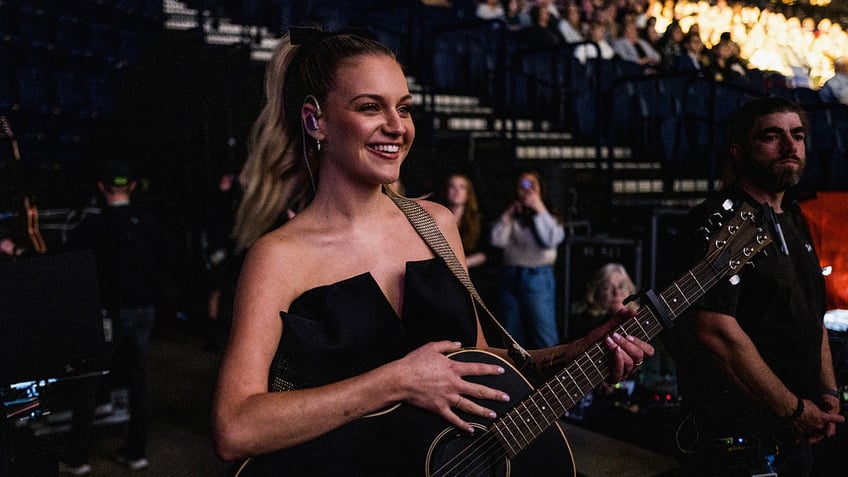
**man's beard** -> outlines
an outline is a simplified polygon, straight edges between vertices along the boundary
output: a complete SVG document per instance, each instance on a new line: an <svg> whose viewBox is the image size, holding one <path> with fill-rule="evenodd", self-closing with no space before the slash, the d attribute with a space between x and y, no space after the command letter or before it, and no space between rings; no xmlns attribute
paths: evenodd
<svg viewBox="0 0 848 477"><path fill-rule="evenodd" d="M763 163L754 160L749 157L745 157L741 162L741 171L743 176L748 178L751 182L760 188L770 192L782 192L797 184L802 176L805 168L805 161L798 158L798 167L794 168L785 166L776 166L773 162Z"/></svg>

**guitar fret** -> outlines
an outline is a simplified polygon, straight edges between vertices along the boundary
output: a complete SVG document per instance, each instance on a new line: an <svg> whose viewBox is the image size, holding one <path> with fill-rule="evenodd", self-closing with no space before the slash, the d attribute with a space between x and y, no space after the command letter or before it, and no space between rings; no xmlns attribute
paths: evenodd
<svg viewBox="0 0 848 477"><path fill-rule="evenodd" d="M568 373L566 369L558 375L556 381L562 389L563 395L569 397L570 403L565 407L569 407L575 403L576 403L576 400L569 391L569 389L563 381ZM572 378L571 380L573 383L574 381Z"/></svg>
<svg viewBox="0 0 848 477"><path fill-rule="evenodd" d="M661 299L669 310L671 310L673 315L672 318L676 317L679 314L678 311L673 308L664 295L665 294L660 294L659 298ZM677 300L672 300L673 303ZM676 283L674 287L677 287Z"/></svg>
<svg viewBox="0 0 848 477"><path fill-rule="evenodd" d="M580 387L578 383L571 374L571 372L567 369L566 368L565 372L571 380L574 385L576 389L580 389ZM570 394L572 397L573 402L577 402L582 396L580 395L576 392L571 392ZM564 390L567 391L569 390L563 386Z"/></svg>
<svg viewBox="0 0 848 477"><path fill-rule="evenodd" d="M528 443L531 441L547 427L540 424L536 419L533 413L530 413L535 429L533 428L528 429L533 437L528 439ZM538 405L535 398L530 400L539 412L544 415L544 410ZM528 418L528 424L530 421Z"/></svg>
<svg viewBox="0 0 848 477"><path fill-rule="evenodd" d="M688 299L686 293L683 292L683 291L675 281L674 286L677 290L680 293L678 293L685 302L685 303L687 307L691 304Z"/></svg>
<svg viewBox="0 0 848 477"><path fill-rule="evenodd" d="M535 404L532 399L523 401L522 405L527 416L522 422L523 426L521 433L521 437L523 440L525 446L533 440L538 433L539 432L534 432L534 428L538 429L539 425L536 421L533 413L529 408L529 404Z"/></svg>
<svg viewBox="0 0 848 477"><path fill-rule="evenodd" d="M541 414L544 420L541 424L542 428L540 431L547 427L547 423L546 421L555 419L559 416L556 416L552 404L548 401L548 397L544 391L548 388L544 387L540 389L539 398L540 402L541 401L541 406L540 408ZM537 407L539 407L540 403L537 401Z"/></svg>
<svg viewBox="0 0 848 477"><path fill-rule="evenodd" d="M649 335L648 333L642 325L642 323L637 319L638 320L633 320L633 321L640 329L642 333L642 337L648 337ZM649 322L646 321L646 325L649 325Z"/></svg>
<svg viewBox="0 0 848 477"><path fill-rule="evenodd" d="M520 445L517 449L512 445L517 441L513 432L512 433L514 427L516 427L515 414L515 409L514 409L506 414L501 422L504 426L497 426L498 436L500 436L502 444L506 447L512 456L516 455L521 449ZM508 436L504 435L503 431L508 431L510 435ZM510 421L511 425L507 425L506 421Z"/></svg>
<svg viewBox="0 0 848 477"><path fill-rule="evenodd" d="M547 409L546 420L552 422L560 417L566 410L561 401L554 391L546 384L541 390L541 394L545 401ZM555 403L552 399L551 398L555 399Z"/></svg>
<svg viewBox="0 0 848 477"><path fill-rule="evenodd" d="M563 413L567 408L560 399L556 391L551 388L550 385L546 385L546 386L549 390L555 399L556 399L560 409L561 409ZM559 383L559 379L555 380ZM557 412L558 415L561 412Z"/></svg>
<svg viewBox="0 0 848 477"><path fill-rule="evenodd" d="M690 276L691 275L694 282L699 288L702 293L706 293L706 291L702 285L701 287L701 285L697 278L692 272L691 270L688 272ZM688 299L687 302L688 304Z"/></svg>
<svg viewBox="0 0 848 477"><path fill-rule="evenodd" d="M522 438L526 440L525 436L527 432L530 428L532 416L529 412L528 405L528 401L526 400L520 404L523 409L525 417L521 420L522 426L520 430Z"/></svg>
<svg viewBox="0 0 848 477"><path fill-rule="evenodd" d="M595 362L595 360L592 360L591 363L594 368L597 375L601 376L603 375L600 368L598 366ZM587 376L587 382L591 383L592 381L592 379ZM585 376L585 371L584 374Z"/></svg>

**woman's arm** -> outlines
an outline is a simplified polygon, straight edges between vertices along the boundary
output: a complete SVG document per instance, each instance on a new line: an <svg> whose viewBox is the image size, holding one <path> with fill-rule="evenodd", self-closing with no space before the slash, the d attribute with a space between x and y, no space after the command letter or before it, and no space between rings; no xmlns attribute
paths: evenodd
<svg viewBox="0 0 848 477"><path fill-rule="evenodd" d="M469 400L459 400L461 395L473 395L484 399L505 400L503 392L464 380L465 375L492 375L504 372L497 366L477 363L463 363L447 358L444 354L459 349L459 344L448 341L430 343L397 360L355 377L320 387L284 392L268 392L269 369L284 329L278 311L287 309L292 297L280 299L295 294L287 282L307 269L296 254L287 254L279 244L266 238L256 243L248 253L238 285L231 336L222 362L213 410L216 451L222 459L229 460L267 453L311 440L372 412L402 401L423 408L441 416L452 425L465 429L471 427L454 412L453 406L460 402L462 411L488 417L492 411ZM288 270L287 276L281 276L280 270Z"/></svg>

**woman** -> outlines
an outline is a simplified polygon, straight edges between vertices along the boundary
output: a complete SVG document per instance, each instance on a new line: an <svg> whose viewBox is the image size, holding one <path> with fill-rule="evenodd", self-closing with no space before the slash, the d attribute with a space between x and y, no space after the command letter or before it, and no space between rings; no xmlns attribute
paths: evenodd
<svg viewBox="0 0 848 477"><path fill-rule="evenodd" d="M610 262L598 269L587 284L585 300L585 309L573 318L569 332L569 339L581 338L586 335L597 326L628 307L636 309L635 302L626 306L624 302L626 298L636 293L636 287L624 266L618 263Z"/></svg>
<svg viewBox="0 0 848 477"><path fill-rule="evenodd" d="M557 248L565 237L564 227L561 221L551 213L543 195L541 177L534 171L519 173L516 184L515 197L491 229L491 245L503 249L503 263L501 291L504 323L508 331L523 345L542 348L558 344L560 335L556 317L556 285L553 267L557 256Z"/></svg>
<svg viewBox="0 0 848 477"><path fill-rule="evenodd" d="M462 243L468 268L475 268L483 265L487 259L486 254L478 248L479 240L481 235L482 223L477 197L471 180L465 174L452 174L446 179L439 202L450 210L455 217Z"/></svg>
<svg viewBox="0 0 848 477"><path fill-rule="evenodd" d="M411 116L412 99L401 67L388 47L353 34L330 34L315 30L298 30L284 36L267 69L266 104L257 125L266 143L258 145L251 170L262 181L276 183L277 193L266 195L252 207L257 214L276 203L286 206L315 193L290 221L255 241L248 251L237 288L232 331L222 361L214 406L214 430L217 455L228 460L286 450L357 427L378 421L359 418L401 403L471 433L469 416L492 417L490 404L510 399L503 391L465 378L500 375L505 369L497 364L460 362L445 355L461 347L476 346L504 356L503 350L493 350L485 341L466 290L434 255L382 187L396 181L416 133ZM610 380L619 380L653 352L650 344L613 334L605 341L612 353ZM462 264L465 258L453 216L447 209L430 201L417 201L433 218ZM316 465L345 465L359 457L354 451L380 450L363 439L352 439L333 457L312 461ZM575 348L558 347L529 353L550 372L575 354ZM601 340L610 329L599 331Z"/></svg>

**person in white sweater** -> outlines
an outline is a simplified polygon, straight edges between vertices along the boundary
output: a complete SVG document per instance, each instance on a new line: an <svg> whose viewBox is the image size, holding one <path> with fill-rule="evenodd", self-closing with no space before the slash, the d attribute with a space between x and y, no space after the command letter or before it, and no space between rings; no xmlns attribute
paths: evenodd
<svg viewBox="0 0 848 477"><path fill-rule="evenodd" d="M557 257L557 248L566 237L562 221L551 213L542 196L542 184L539 174L531 171L519 174L516 186L515 199L511 202L493 227L491 233L491 245L503 249L502 281L501 285L502 317L505 327L520 344L530 346L553 346L561 340L556 317L555 280L553 266Z"/></svg>

